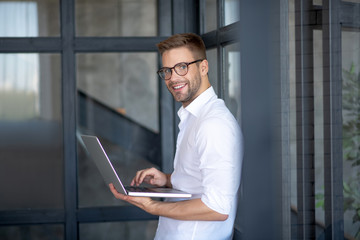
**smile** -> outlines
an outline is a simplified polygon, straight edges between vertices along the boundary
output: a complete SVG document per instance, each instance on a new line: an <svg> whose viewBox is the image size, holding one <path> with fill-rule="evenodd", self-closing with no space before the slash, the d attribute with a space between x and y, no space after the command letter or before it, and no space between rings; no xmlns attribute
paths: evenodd
<svg viewBox="0 0 360 240"><path fill-rule="evenodd" d="M182 88L187 84L180 84L182 85L173 86L173 89L177 90Z"/></svg>

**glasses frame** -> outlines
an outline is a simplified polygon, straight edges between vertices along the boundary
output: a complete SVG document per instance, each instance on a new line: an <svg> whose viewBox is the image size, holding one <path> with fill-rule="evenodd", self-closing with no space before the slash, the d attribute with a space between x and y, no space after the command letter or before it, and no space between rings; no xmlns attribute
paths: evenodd
<svg viewBox="0 0 360 240"><path fill-rule="evenodd" d="M171 70L174 70L175 71L177 75L181 76L185 76L188 72L189 68L189 64L190 65L194 63L200 62L206 59L200 59L190 62L181 62L176 64L172 67L171 68L167 67L160 68L157 72L157 73L161 79L166 80L166 81L170 79L172 75L173 71ZM186 66L186 73L184 74L180 74L176 71L176 67L180 65L181 64L185 64ZM164 72L164 70L170 70L170 76L167 78L165 78L165 73L163 77L161 73L162 72Z"/></svg>

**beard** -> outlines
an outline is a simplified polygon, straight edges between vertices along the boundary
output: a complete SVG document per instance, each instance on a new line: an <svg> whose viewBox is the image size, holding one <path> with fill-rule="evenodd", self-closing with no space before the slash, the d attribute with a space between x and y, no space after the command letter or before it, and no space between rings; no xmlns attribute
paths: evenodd
<svg viewBox="0 0 360 240"><path fill-rule="evenodd" d="M173 96L175 100L182 103L183 104L187 105L193 101L199 94L199 90L201 85L201 78L200 73L196 74L192 80L186 79L186 78L182 81L171 82L167 85L168 89ZM185 89L181 91L177 91L173 89L174 84L175 85L179 85L180 84L186 84Z"/></svg>

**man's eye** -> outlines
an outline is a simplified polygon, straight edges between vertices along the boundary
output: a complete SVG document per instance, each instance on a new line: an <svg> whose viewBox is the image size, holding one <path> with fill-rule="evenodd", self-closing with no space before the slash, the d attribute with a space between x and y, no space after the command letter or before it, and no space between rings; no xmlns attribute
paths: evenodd
<svg viewBox="0 0 360 240"><path fill-rule="evenodd" d="M181 70L185 70L187 67L187 65L185 64L180 64L176 67Z"/></svg>
<svg viewBox="0 0 360 240"><path fill-rule="evenodd" d="M167 69L163 69L163 71L166 75L166 73L171 73L171 69L169 68L165 68Z"/></svg>

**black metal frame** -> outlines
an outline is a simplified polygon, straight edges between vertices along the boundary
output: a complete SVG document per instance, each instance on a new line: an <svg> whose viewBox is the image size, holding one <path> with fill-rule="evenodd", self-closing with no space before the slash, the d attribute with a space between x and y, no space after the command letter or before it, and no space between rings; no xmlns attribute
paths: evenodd
<svg viewBox="0 0 360 240"><path fill-rule="evenodd" d="M299 239L315 239L315 193L314 158L315 154L314 129L314 85L313 68L308 66L313 66L313 27L314 23L310 22L315 18L311 18L312 2L308 1L295 1L295 34L296 44L296 110L297 162L297 193L298 223L298 229L297 231Z"/></svg>
<svg viewBox="0 0 360 240"><path fill-rule="evenodd" d="M341 23L345 21L339 17L343 11L342 2L339 0L337 1L324 1L323 4L322 24L323 28L323 74L324 82L323 86L324 90L324 101L323 103L324 109L324 183L325 189L324 194L325 216L325 239L342 239L344 236L344 223L343 200L343 174L342 129L342 91L341 36Z"/></svg>
<svg viewBox="0 0 360 240"><path fill-rule="evenodd" d="M280 118L276 115L280 114L280 89L281 84L280 63L280 1L276 0L259 1L245 0L240 2L240 31L241 75L241 124L244 137L244 157L242 177L242 195L239 200L239 209L238 216L241 228L240 239L282 239L281 208L281 169L281 158L279 146Z"/></svg>
<svg viewBox="0 0 360 240"><path fill-rule="evenodd" d="M113 221L154 220L158 218L131 206L113 207L78 208L77 169L77 144L76 133L78 113L76 107L78 103L76 83L76 53L95 52L156 52L155 44L171 34L183 32L194 32L200 34L200 6L203 0L196 1L188 0L176 1L158 0L158 36L154 37L76 37L75 32L75 0L60 0L60 25L61 37L17 38L0 38L0 53L56 53L61 54L62 86L63 151L64 155L64 209L51 209L4 211L0 211L0 225L6 226L13 225L42 224L65 224L65 239L79 239L79 223ZM175 113L181 104L175 103L162 80L159 79L159 112L161 139L161 149L162 169L166 172L172 171L172 162L175 151L175 145L178 128L177 129L178 119ZM208 48L217 47L221 63L223 59L223 46L236 41L236 38L239 34L237 23L222 28L219 21L219 28L215 31L203 34L204 40ZM223 15L223 0L218 0L218 14L217 19L221 19ZM219 64L219 74L222 73L223 65ZM220 97L224 96L224 92L220 86ZM217 79L222 84L221 75ZM235 236L240 236L238 231Z"/></svg>
<svg viewBox="0 0 360 240"><path fill-rule="evenodd" d="M17 38L0 38L0 53L57 53L61 54L62 63L61 67L62 73L62 108L63 130L64 172L64 209L52 209L0 211L0 225L49 224L64 224L65 228L64 235L66 239L79 239L78 223L112 221L153 220L158 218L131 206L121 207L116 207L78 208L77 177L77 141L76 137L77 117L76 59L76 53L91 52L147 52L156 51L155 43L164 39L164 37L114 37L110 38L80 37L75 37L75 9L74 0L62 0L60 3L60 9L61 37ZM166 1L159 0L159 6Z"/></svg>
<svg viewBox="0 0 360 240"><path fill-rule="evenodd" d="M296 230L298 239L315 239L315 224L314 152L314 117L313 112L314 106L313 95L313 59L312 34L314 29L322 29L323 39L323 84L324 152L324 178L325 226L324 233L325 239L344 239L343 206L343 195L342 138L342 100L341 35L342 28L360 29L360 14L355 17L351 14L355 9L359 9L359 4L346 2L340 0L324 1L322 6L312 6L312 1L303 1L295 1L296 23L296 57L296 66L297 72L296 76L297 120L297 156L298 212Z"/></svg>

